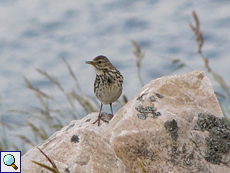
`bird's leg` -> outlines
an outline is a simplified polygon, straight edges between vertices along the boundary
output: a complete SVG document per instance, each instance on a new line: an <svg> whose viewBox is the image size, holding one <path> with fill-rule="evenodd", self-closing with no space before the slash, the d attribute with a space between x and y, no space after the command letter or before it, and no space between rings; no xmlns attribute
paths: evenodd
<svg viewBox="0 0 230 173"><path fill-rule="evenodd" d="M112 116L113 118L113 112L112 107L112 103L110 103L110 105Z"/></svg>
<svg viewBox="0 0 230 173"><path fill-rule="evenodd" d="M102 111L103 104L101 103L100 111L99 112L98 119L94 122L93 123L94 125L97 121L98 123L98 127L100 125L101 113L101 109Z"/></svg>
<svg viewBox="0 0 230 173"><path fill-rule="evenodd" d="M94 122L93 123L94 125L97 121L98 122L98 126L100 126L100 120L101 120L105 122L110 123L108 121L101 118L101 111L103 106L102 102L101 104L100 111L99 112L98 119Z"/></svg>

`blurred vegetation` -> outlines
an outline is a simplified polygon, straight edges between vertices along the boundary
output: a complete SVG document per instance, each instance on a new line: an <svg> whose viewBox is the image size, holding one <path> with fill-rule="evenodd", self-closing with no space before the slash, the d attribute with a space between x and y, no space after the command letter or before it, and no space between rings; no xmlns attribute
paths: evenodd
<svg viewBox="0 0 230 173"><path fill-rule="evenodd" d="M45 157L46 157L49 162L52 166L49 166L45 164L32 160L31 162L33 162L33 163L42 167L50 171L51 172L56 173L60 173L60 172L57 167L54 161L44 153L41 149L37 147L37 148L44 156Z"/></svg>
<svg viewBox="0 0 230 173"><path fill-rule="evenodd" d="M212 69L209 64L209 58L204 55L202 50L204 43L203 33L204 32L200 31L200 24L199 19L195 11L193 11L193 17L195 21L195 26L191 24L190 25L191 29L193 30L196 37L196 39L198 47L198 53L203 60L204 61L204 65L208 72L212 74L213 78L215 79L225 92L226 96L225 98L229 100L230 98L230 94L229 87L223 78L223 77L213 70ZM222 94L219 95L223 96Z"/></svg>
<svg viewBox="0 0 230 173"><path fill-rule="evenodd" d="M46 72L40 69L37 69L37 72L49 80L49 82L56 86L61 93L65 96L69 104L69 108L53 109L50 105L54 104L59 104L57 99L49 94L44 92L41 88L36 88L25 76L24 78L27 88L33 91L36 97L39 101L41 106L39 107L33 107L32 110L27 111L15 110L10 110L9 113L15 113L23 115L28 115L28 118L24 125L20 125L21 129L25 127L30 129L30 133L35 138L33 139L24 134L18 134L17 137L21 139L23 145L21 147L14 144L10 144L7 138L7 131L13 128L9 125L5 124L2 116L0 120L1 126L1 131L0 150L8 150L13 148L16 150L21 150L23 154L27 149L24 144L31 147L35 146L48 138L52 134L67 124L62 121L66 114L71 115L71 119L69 121L76 119L78 119L79 115L87 114L89 113L98 111L100 107L98 100L94 97L82 92L79 82L73 72L70 66L67 61L63 57L63 61L67 68L76 86L74 90L69 91L64 88L55 76L53 76ZM217 97L225 100L230 101L230 96L229 87L223 78L209 66L209 58L204 56L203 49L204 42L203 33L200 29L200 24L198 16L195 11L192 14L196 25L190 24L190 26L195 35L198 49L198 55L202 58L204 63L204 67L208 72L212 74L213 78L223 89L225 93L216 93ZM145 56L145 54L138 43L132 40L132 43L134 47L133 55L136 60L137 74L140 84L144 87L144 83L141 74L141 64ZM174 68L176 65L176 70L183 68L188 68L189 66L184 62L180 59L169 59L169 60ZM224 105L220 102L224 115L230 115L229 107ZM127 97L124 94L118 102L122 107L128 100ZM139 162L144 173L146 171L140 160ZM77 107L81 107L82 109L78 111ZM0 98L0 106L1 104L1 96Z"/></svg>
<svg viewBox="0 0 230 173"><path fill-rule="evenodd" d="M205 56L203 52L203 48L204 42L203 33L200 29L200 24L198 16L196 12L194 10L192 13L195 23L195 25L190 24L190 26L196 37L196 40L198 48L198 53L203 60L204 64L204 66L208 72L212 74L214 80L218 83L225 93L221 93L215 92L215 94L216 94L223 112L224 116L229 120L230 110L229 111L230 95L230 90L229 86L221 75L214 71L209 64L209 58ZM227 101L227 105L229 106L225 106L223 102L224 102ZM221 101L221 99L224 99L224 101Z"/></svg>
<svg viewBox="0 0 230 173"><path fill-rule="evenodd" d="M140 159L141 158L137 158L139 164L143 172L144 173L148 173L147 170L146 170L144 165Z"/></svg>
<svg viewBox="0 0 230 173"><path fill-rule="evenodd" d="M145 55L145 54L142 50L140 46L141 45L139 45L133 40L131 41L135 49L133 52L136 58L136 63L138 75L138 78L142 86L144 86L144 84L143 80L141 76L141 63Z"/></svg>
<svg viewBox="0 0 230 173"><path fill-rule="evenodd" d="M36 71L49 80L49 82L56 86L61 93L67 98L70 108L52 109L50 105L59 105L58 100L54 97L44 92L40 88L36 88L25 76L24 80L27 85L27 88L33 91L36 97L39 101L41 106L39 107L33 107L31 111L11 110L7 112L22 115L28 115L29 117L24 125L17 125L20 127L30 127L32 135L34 139L31 138L26 135L22 134L18 134L17 137L21 139L22 143L33 147L45 140L52 134L56 131L60 130L64 126L67 124L63 121L66 114L71 115L71 119L69 121L78 119L79 115L83 114L87 115L89 113L98 111L99 107L99 104L95 97L92 97L85 93L82 93L79 83L70 66L67 61L63 57L63 60L72 78L75 82L76 86L76 90L66 91L64 88L55 76L52 76L46 72L39 69ZM6 145L8 139L3 137L2 135L3 139L0 143L0 147L3 150L9 150L9 144ZM21 148L16 147L16 145L11 146L16 150L20 150L24 153L26 151ZM77 104L82 108L83 112L77 111ZM6 124L3 125L6 126Z"/></svg>

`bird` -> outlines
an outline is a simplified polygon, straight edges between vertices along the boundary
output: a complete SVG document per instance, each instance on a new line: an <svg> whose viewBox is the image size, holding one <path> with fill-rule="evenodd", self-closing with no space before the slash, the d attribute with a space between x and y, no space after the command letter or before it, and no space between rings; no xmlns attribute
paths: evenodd
<svg viewBox="0 0 230 173"><path fill-rule="evenodd" d="M100 55L96 57L91 61L86 61L85 63L93 66L96 72L96 77L94 83L94 92L97 98L100 100L101 104L99 113L98 118L93 124L97 123L98 121L98 126L100 126L100 120L101 120L108 123L108 121L103 119L102 120L101 113L103 105L105 105L109 104L111 109L112 117L113 117L112 103L116 101L120 96L122 93L123 87L122 89L123 79L124 79L120 72L115 68L106 56Z"/></svg>

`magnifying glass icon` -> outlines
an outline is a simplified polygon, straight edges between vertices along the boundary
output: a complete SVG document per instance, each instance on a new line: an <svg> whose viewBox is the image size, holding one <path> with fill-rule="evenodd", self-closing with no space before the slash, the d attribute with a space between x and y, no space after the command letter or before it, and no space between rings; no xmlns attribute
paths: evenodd
<svg viewBox="0 0 230 173"><path fill-rule="evenodd" d="M9 154L8 154L4 156L3 160L4 164L8 166L12 166L16 171L18 168L15 164L15 159L13 155Z"/></svg>

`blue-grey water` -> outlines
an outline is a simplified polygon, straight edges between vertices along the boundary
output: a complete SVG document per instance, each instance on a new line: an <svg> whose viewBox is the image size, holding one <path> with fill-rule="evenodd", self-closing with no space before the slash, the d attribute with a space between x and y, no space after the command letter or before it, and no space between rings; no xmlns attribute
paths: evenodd
<svg viewBox="0 0 230 173"><path fill-rule="evenodd" d="M191 1L148 0L144 1L130 0L100 0L96 1L74 0L63 1L59 0L22 0L0 0L0 9L0 102L1 120L11 125L22 124L30 117L20 114L14 114L8 110L19 110L30 111L32 107L42 107L34 92L27 88L23 76L29 79L34 86L51 95L57 99L57 105L50 105L57 109L65 109L70 107L66 98L58 88L42 75L35 70L41 69L52 75L56 76L67 92L77 88L66 66L62 60L62 56L68 61L80 83L82 91L94 97L93 84L95 73L93 68L84 63L88 60L92 60L95 56L103 54L107 56L123 75L125 79L123 93L130 99L142 88L138 80L133 46L130 40L135 40L142 48L145 54L142 64L141 74L145 83L162 76L189 72L193 70L205 70L203 61L197 53L197 45L194 34L188 24L193 23L192 10L196 11L199 17L205 41L203 49L204 55L209 57L210 66L216 71L230 84L230 48L230 1L224 0L219 1L215 0ZM188 67L175 71L176 67L172 65L169 59L181 59ZM206 73L211 80L216 91L225 94L210 74ZM14 128L13 130L29 136L30 131ZM72 117L67 114L62 119L66 122L70 121ZM10 140L18 142L16 137ZM6 135L12 131L6 130ZM104 110L110 110L106 106ZM80 114L80 118L86 114Z"/></svg>

